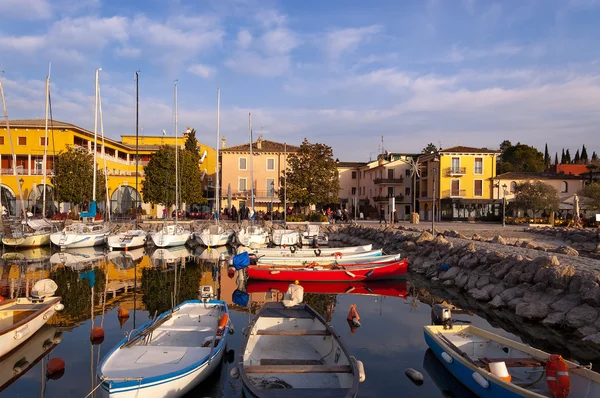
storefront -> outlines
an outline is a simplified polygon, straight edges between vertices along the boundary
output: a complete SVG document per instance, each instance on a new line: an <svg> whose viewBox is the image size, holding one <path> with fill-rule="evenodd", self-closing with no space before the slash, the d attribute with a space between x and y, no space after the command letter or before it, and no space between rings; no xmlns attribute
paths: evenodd
<svg viewBox="0 0 600 398"><path fill-rule="evenodd" d="M457 199L447 198L441 200L441 221L473 221L500 222L502 219L502 200L480 199Z"/></svg>

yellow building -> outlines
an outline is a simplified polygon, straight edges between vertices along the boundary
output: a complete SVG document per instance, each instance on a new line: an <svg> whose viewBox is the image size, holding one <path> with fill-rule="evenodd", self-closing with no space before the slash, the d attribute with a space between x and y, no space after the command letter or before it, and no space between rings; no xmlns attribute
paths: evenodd
<svg viewBox="0 0 600 398"><path fill-rule="evenodd" d="M497 221L501 220L501 201L493 198L493 179L496 175L496 162L499 151L461 146L440 150L438 154L422 155L419 159L421 166L421 175L418 181L417 190L419 200L418 207L421 220L432 220L432 203L435 203L435 220L450 221L468 220Z"/></svg>
<svg viewBox="0 0 600 398"><path fill-rule="evenodd" d="M229 191L231 194L231 205L236 207L238 211L243 206L251 208L251 185L253 179L255 211L268 212L272 205L274 210L283 211L283 206L278 195L281 186L280 179L286 166L286 157L300 149L296 146L265 140L260 137L252 144L253 157L250 157L250 144L245 144L226 148L226 140L222 140L222 147L220 151L221 165L221 210L228 208ZM251 161L253 166L253 178L251 176Z"/></svg>
<svg viewBox="0 0 600 398"><path fill-rule="evenodd" d="M42 207L43 188L43 161L45 138L45 120L36 119L32 120L15 120L9 121L12 143L16 157L16 164L14 164L6 126L0 123L0 161L1 165L0 182L1 203L5 211L12 215L20 214L22 205L30 211L40 212ZM136 202L140 197L136 188L135 135L124 135L121 142L105 137L105 151L102 155L101 136L97 137L98 167L103 169L106 164L112 215L123 216L131 214ZM58 205L53 199L50 178L52 174L54 156L69 146L81 147L93 152L94 133L72 124L54 121L49 125L46 162L47 172L47 186L46 197L48 209L56 209ZM143 168L161 145L175 145L175 136L140 136L138 144L139 154L138 190L140 190L144 175ZM213 148L200 144L201 169L204 173L204 179L201 183L207 184L214 177L216 166L216 153ZM162 216L162 207L149 204L141 204L143 208L149 216ZM182 134L177 143L182 147L185 143L186 134ZM13 176L16 167L17 179ZM61 205L60 210L64 211L66 207ZM22 197L18 196L21 187Z"/></svg>

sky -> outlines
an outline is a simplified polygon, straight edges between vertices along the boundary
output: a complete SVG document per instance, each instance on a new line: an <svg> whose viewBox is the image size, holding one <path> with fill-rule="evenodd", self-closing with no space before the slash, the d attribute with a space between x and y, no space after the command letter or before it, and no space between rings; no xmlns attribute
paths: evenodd
<svg viewBox="0 0 600 398"><path fill-rule="evenodd" d="M0 77L5 89L10 119L44 118L44 82L51 62L52 118L92 130L94 126L94 73L99 68L105 134L114 139L135 133L135 71L139 71L140 109L140 135L174 134L174 87L177 80L179 133L187 126L195 128L200 143L216 146L217 88L221 89L220 132L230 146L249 142L248 116L251 112L254 136L297 145L305 138L332 146L336 157L344 161L368 161L384 149L393 152L419 152L430 142L445 148L460 145L497 149L504 139L532 145L543 151L546 142L552 154L571 147L571 155L585 143L589 153L600 150L600 45L600 0L384 0L368 2L355 0L302 1L242 0L0 0Z"/></svg>

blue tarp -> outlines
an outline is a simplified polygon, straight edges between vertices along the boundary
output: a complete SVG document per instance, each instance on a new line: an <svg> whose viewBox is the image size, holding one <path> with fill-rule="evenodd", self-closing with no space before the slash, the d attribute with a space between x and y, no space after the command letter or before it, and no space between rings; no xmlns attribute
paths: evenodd
<svg viewBox="0 0 600 398"><path fill-rule="evenodd" d="M250 265L250 257L248 252L243 252L233 257L233 267L237 270L242 269Z"/></svg>
<svg viewBox="0 0 600 398"><path fill-rule="evenodd" d="M95 218L96 216L97 210L97 206L96 201L94 201L92 200L89 206L89 208L87 212L80 212L80 217L83 218Z"/></svg>
<svg viewBox="0 0 600 398"><path fill-rule="evenodd" d="M94 287L95 283L95 271L93 270L88 271L88 272L80 274L79 277L81 280L86 279L88 280L90 287Z"/></svg>
<svg viewBox="0 0 600 398"><path fill-rule="evenodd" d="M249 298L249 294L238 289L237 289L233 292L232 297L232 301L233 303L241 306L244 307L248 306Z"/></svg>

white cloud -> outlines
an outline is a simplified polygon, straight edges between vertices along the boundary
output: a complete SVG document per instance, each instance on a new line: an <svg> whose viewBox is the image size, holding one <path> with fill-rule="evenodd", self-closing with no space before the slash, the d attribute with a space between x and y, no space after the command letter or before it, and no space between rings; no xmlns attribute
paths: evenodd
<svg viewBox="0 0 600 398"><path fill-rule="evenodd" d="M288 19L286 15L280 13L276 10L272 9L268 9L264 10L260 10L255 14L255 18L259 24L261 24L264 28L269 29L274 28L285 25L287 23Z"/></svg>
<svg viewBox="0 0 600 398"><path fill-rule="evenodd" d="M288 29L282 28L279 28L267 31L262 37L262 40L264 44L264 50L266 53L279 54L287 54L299 45L300 41L294 33Z"/></svg>
<svg viewBox="0 0 600 398"><path fill-rule="evenodd" d="M454 44L450 53L446 59L451 62L459 62L487 57L506 56L513 56L521 54L524 50L524 47L507 43L500 43L483 49L475 49L466 47L462 47L458 44ZM543 55L538 48L534 54L536 56Z"/></svg>
<svg viewBox="0 0 600 398"><path fill-rule="evenodd" d="M118 56L126 58L136 58L140 56L142 51L138 48L127 46L129 45L122 45L124 46L117 47L115 50L115 54Z"/></svg>
<svg viewBox="0 0 600 398"><path fill-rule="evenodd" d="M290 68L291 60L289 55L282 55L264 56L256 52L250 51L242 51L236 53L225 61L225 66L239 73L268 77L279 76L285 74Z"/></svg>
<svg viewBox="0 0 600 398"><path fill-rule="evenodd" d="M49 0L2 0L0 3L0 15L2 15L4 19L9 18L13 18L27 20L42 20L51 18L52 14L52 9Z"/></svg>
<svg viewBox="0 0 600 398"><path fill-rule="evenodd" d="M367 42L379 33L383 28L379 25L372 25L367 27L355 28L350 28L340 29L328 32L324 40L324 49L328 58L335 60L345 53L353 52L360 44Z"/></svg>
<svg viewBox="0 0 600 398"><path fill-rule="evenodd" d="M246 29L242 29L238 32L237 39L237 44L240 48L245 49L249 47L252 42L253 38L251 33Z"/></svg>
<svg viewBox="0 0 600 398"><path fill-rule="evenodd" d="M209 66L201 64L195 64L188 67L187 71L194 74L204 78L207 79L211 78L214 74L215 73L215 69Z"/></svg>

